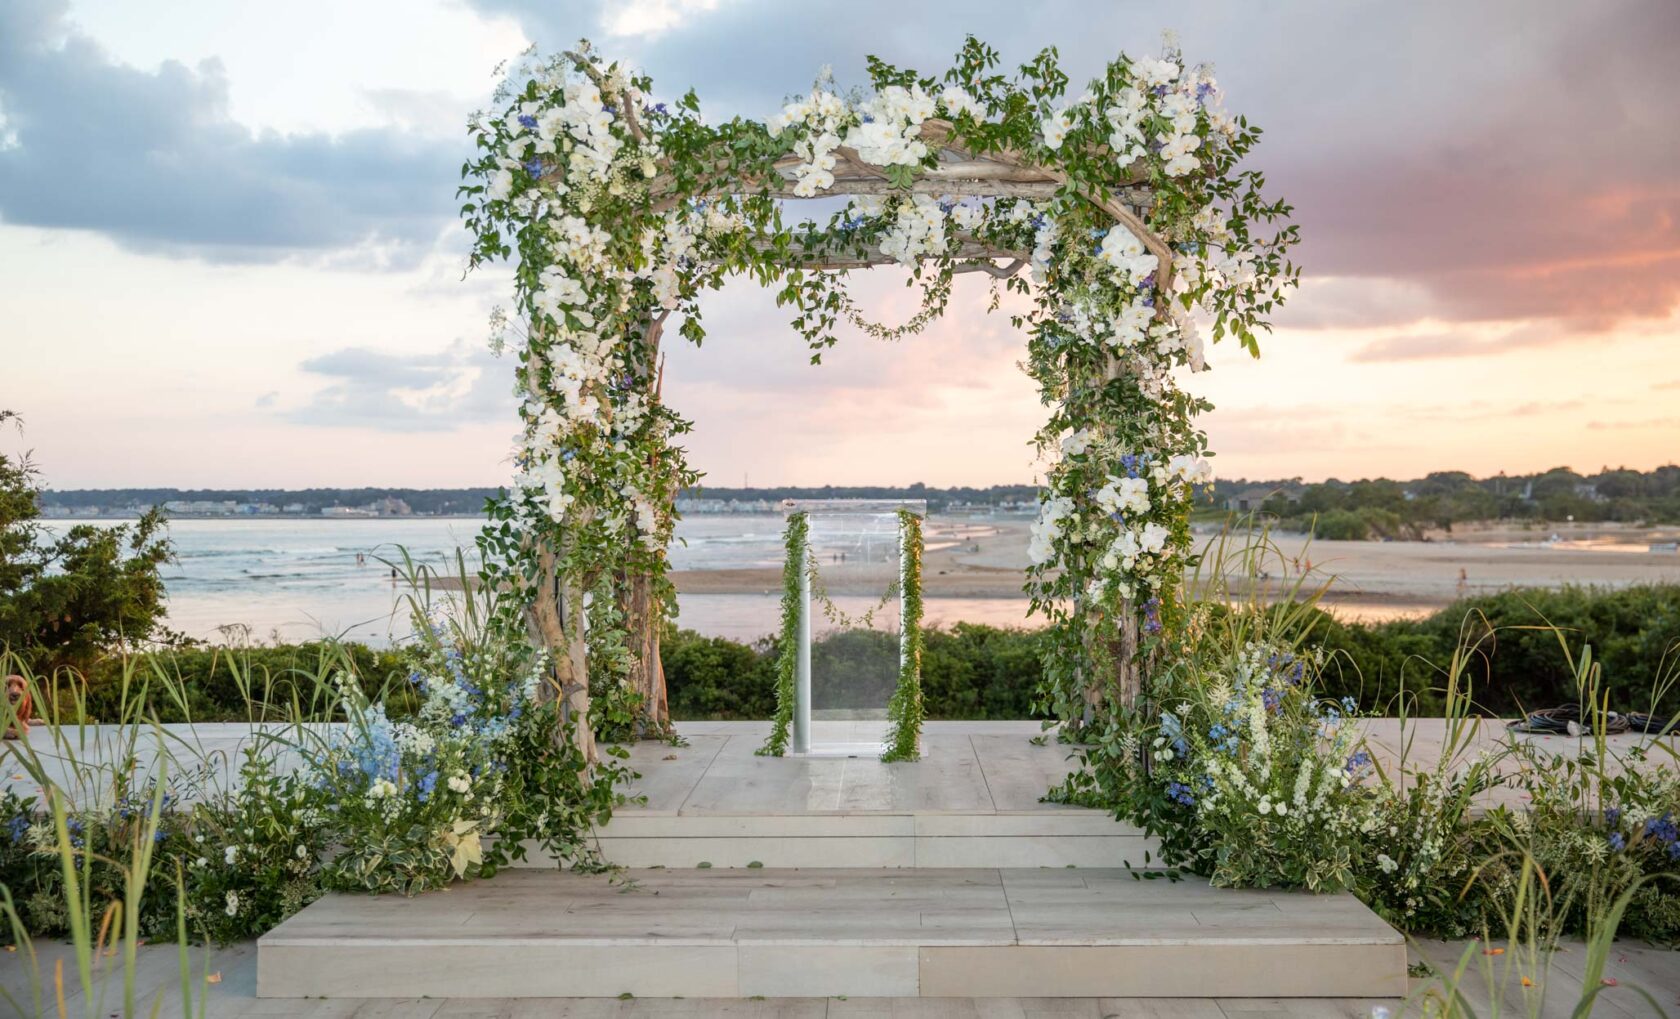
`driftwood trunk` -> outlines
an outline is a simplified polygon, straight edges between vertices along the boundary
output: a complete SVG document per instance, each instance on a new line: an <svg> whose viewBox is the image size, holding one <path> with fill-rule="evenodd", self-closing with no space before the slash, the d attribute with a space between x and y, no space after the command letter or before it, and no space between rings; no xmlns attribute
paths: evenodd
<svg viewBox="0 0 1680 1019"><path fill-rule="evenodd" d="M597 764L599 758L589 717L590 712L584 591L580 583L559 576L559 556L554 549L546 548L538 553L539 577L529 613L531 628L551 657L549 682L538 693L543 700L559 702L562 722L573 723L572 741L588 765ZM563 731L555 733L557 742L563 738Z"/></svg>
<svg viewBox="0 0 1680 1019"><path fill-rule="evenodd" d="M1117 698L1116 708L1131 709L1141 700L1144 665L1140 655L1140 627L1137 606L1129 600L1122 604L1117 635L1109 641L1105 649L1112 665L1112 673L1099 675L1094 668L1086 694L1086 721L1090 723L1103 713L1103 700L1109 696ZM1125 369L1119 360L1110 355L1106 359L1102 382L1107 385L1123 377Z"/></svg>
<svg viewBox="0 0 1680 1019"><path fill-rule="evenodd" d="M633 661L628 681L641 700L641 736L662 737L670 731L668 700L660 650L660 636L664 621L664 605L655 592L653 575L643 572L621 577L617 586ZM662 399L663 363L660 352L663 329L670 313L663 311L648 318L643 325L639 352L646 374L646 397L650 407L657 407ZM650 493L667 514L672 512L676 491ZM659 452L650 453L650 466L656 473L660 465Z"/></svg>
<svg viewBox="0 0 1680 1019"><path fill-rule="evenodd" d="M624 577L619 588L629 646L633 659L628 680L632 688L640 697L641 735L657 737L669 733L670 725L668 699L661 658L660 635L663 625L663 606L654 593L653 578L645 572Z"/></svg>

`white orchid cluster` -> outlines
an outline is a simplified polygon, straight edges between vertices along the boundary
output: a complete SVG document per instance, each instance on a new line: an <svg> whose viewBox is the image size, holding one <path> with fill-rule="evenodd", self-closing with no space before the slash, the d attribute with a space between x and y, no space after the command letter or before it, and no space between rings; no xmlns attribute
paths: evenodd
<svg viewBox="0 0 1680 1019"><path fill-rule="evenodd" d="M856 121L845 134L845 144L855 150L864 162L877 166L918 165L929 155L929 149L921 137L921 125L936 114L937 101L918 85L908 89L901 86L889 86L881 90L858 108Z"/></svg>
<svg viewBox="0 0 1680 1019"><path fill-rule="evenodd" d="M791 151L802 160L794 168L794 194L799 197L811 197L833 185L837 159L833 153L842 145L841 132L852 113L842 98L820 81L809 95L784 106L781 112L766 123L772 137L779 137L788 127L801 126L806 130L793 143Z"/></svg>
<svg viewBox="0 0 1680 1019"><path fill-rule="evenodd" d="M851 204L851 209L863 217L885 221L887 225L877 249L900 264L913 268L923 257L943 255L949 248L947 224L948 216L939 199L924 193L890 198L861 196Z"/></svg>
<svg viewBox="0 0 1680 1019"><path fill-rule="evenodd" d="M833 186L837 150L843 146L852 149L862 161L880 167L920 165L931 152L921 133L922 125L942 109L948 117L984 118L987 112L969 91L956 86L947 87L934 96L920 86L887 86L854 108L835 92L826 72L808 95L788 103L765 124L773 138L792 128L801 129L789 149L800 161L792 167L796 197L812 197Z"/></svg>
<svg viewBox="0 0 1680 1019"><path fill-rule="evenodd" d="M1135 285L1157 272L1159 264L1157 256L1148 252L1140 239L1126 225L1117 223L1104 234L1099 250L1099 258L1114 270L1117 281L1123 284Z"/></svg>

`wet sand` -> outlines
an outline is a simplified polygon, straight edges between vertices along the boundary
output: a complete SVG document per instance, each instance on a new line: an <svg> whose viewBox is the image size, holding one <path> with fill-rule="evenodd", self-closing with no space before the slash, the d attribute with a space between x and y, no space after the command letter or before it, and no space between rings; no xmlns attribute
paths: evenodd
<svg viewBox="0 0 1680 1019"><path fill-rule="evenodd" d="M1617 587L1646 583L1680 583L1680 552L1646 550L1649 543L1674 540L1680 530L1577 525L1573 527L1460 529L1453 537L1419 542L1309 541L1303 534L1271 534L1272 548L1257 562L1264 592L1277 597L1299 583L1309 591L1327 583L1326 603L1353 616L1423 614L1467 595L1487 594L1514 587L1558 587L1573 584ZM1022 598L1030 521L1023 518L933 518L928 521L922 583L927 598ZM775 594L781 590L781 569L777 568L678 571L673 576L680 594ZM896 574L897 562L843 563L819 562L819 574L831 595L880 595ZM1229 577L1240 578L1248 572L1236 560L1236 541L1222 545L1216 534L1202 533L1197 538L1210 563L1224 557ZM1554 533L1562 540L1545 544Z"/></svg>

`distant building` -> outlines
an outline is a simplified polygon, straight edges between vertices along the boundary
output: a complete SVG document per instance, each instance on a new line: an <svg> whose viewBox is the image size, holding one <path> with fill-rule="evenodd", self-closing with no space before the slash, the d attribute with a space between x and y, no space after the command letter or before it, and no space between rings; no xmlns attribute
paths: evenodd
<svg viewBox="0 0 1680 1019"><path fill-rule="evenodd" d="M321 508L320 516L334 518L370 518L379 515L373 509L366 507L351 507L334 505Z"/></svg>
<svg viewBox="0 0 1680 1019"><path fill-rule="evenodd" d="M1240 513L1255 512L1259 510L1266 501L1273 496L1280 493L1281 489L1274 487L1270 488L1256 487L1239 492L1228 498L1226 504L1227 510Z"/></svg>
<svg viewBox="0 0 1680 1019"><path fill-rule="evenodd" d="M680 498L675 501L675 509L682 515L737 514L765 514L778 512L778 506L770 500L765 499L753 500L695 498Z"/></svg>
<svg viewBox="0 0 1680 1019"><path fill-rule="evenodd" d="M387 497L368 504L364 507L374 515L383 516L403 516L412 515L412 509L406 501L396 497Z"/></svg>
<svg viewBox="0 0 1680 1019"><path fill-rule="evenodd" d="M239 504L231 500L218 501L200 500L171 500L164 503L164 509L168 514L178 516L211 516L230 515L240 512Z"/></svg>

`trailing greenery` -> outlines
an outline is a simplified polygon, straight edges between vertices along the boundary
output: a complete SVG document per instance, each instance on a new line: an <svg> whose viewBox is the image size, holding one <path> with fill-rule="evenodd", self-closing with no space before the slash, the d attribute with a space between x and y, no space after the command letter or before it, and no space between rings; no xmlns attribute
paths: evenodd
<svg viewBox="0 0 1680 1019"><path fill-rule="evenodd" d="M882 756L883 761L905 761L919 759L921 726L924 710L921 686L921 666L923 646L922 621L923 612L921 577L923 544L922 519L906 508L898 512L901 549L901 565L899 583L902 609L898 679L888 705L887 713L892 729Z"/></svg>
<svg viewBox="0 0 1680 1019"><path fill-rule="evenodd" d="M784 536L784 560L780 631L777 640L774 711L770 735L758 754L782 757L786 752L795 707L800 616L802 609L801 584L807 570L809 523L808 515L802 512L788 514ZM670 671L667 666L667 687L671 692L673 717L676 717L676 697Z"/></svg>

